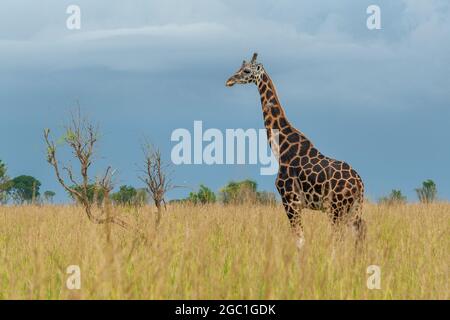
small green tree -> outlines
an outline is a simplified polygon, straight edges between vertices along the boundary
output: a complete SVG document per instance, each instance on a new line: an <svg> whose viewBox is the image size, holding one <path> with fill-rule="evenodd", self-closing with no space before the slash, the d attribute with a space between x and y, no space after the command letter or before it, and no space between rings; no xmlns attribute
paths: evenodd
<svg viewBox="0 0 450 320"><path fill-rule="evenodd" d="M7 174L7 168L5 164L0 160L0 204L4 204L7 202L8 198L8 191L10 184L10 180Z"/></svg>
<svg viewBox="0 0 450 320"><path fill-rule="evenodd" d="M415 190L419 199L422 203L429 203L434 202L437 198L437 187L433 180L429 179L423 182L421 188L416 188Z"/></svg>
<svg viewBox="0 0 450 320"><path fill-rule="evenodd" d="M379 199L379 203L383 204L392 205L402 204L406 203L407 199L402 193L401 190L399 190L393 189L389 195L384 197L382 197Z"/></svg>
<svg viewBox="0 0 450 320"><path fill-rule="evenodd" d="M12 179L10 183L8 188L8 192L16 203L20 203L21 204L25 202L31 203L35 201L39 197L40 193L39 194L39 189L41 185L40 181L33 177L25 175L21 175Z"/></svg>
<svg viewBox="0 0 450 320"><path fill-rule="evenodd" d="M105 198L106 190L105 190L98 184L88 184L86 188L87 192L86 193L86 197L89 203L91 204L95 204L99 205L103 203L103 201ZM84 193L84 187L80 185L74 185L70 187L70 188L80 193ZM73 192L68 192L69 196L77 203L81 203L80 199L79 198L75 196Z"/></svg>
<svg viewBox="0 0 450 320"><path fill-rule="evenodd" d="M232 181L220 190L220 193L223 203L228 204L240 204L246 202L257 202L258 198L257 193L257 184L255 181L247 179L239 182Z"/></svg>
<svg viewBox="0 0 450 320"><path fill-rule="evenodd" d="M112 199L114 203L122 205L131 205L135 203L135 199L137 195L137 191L134 187L125 185L121 185L123 186L120 186L119 191L116 192L111 195L111 199Z"/></svg>
<svg viewBox="0 0 450 320"><path fill-rule="evenodd" d="M213 203L216 201L216 197L214 192L203 184L201 184L198 192L191 192L189 195L188 200L195 204L202 204Z"/></svg>
<svg viewBox="0 0 450 320"><path fill-rule="evenodd" d="M45 191L43 195L44 197L45 202L49 203L53 203L53 199L56 194L56 193L50 190L46 190L48 191Z"/></svg>

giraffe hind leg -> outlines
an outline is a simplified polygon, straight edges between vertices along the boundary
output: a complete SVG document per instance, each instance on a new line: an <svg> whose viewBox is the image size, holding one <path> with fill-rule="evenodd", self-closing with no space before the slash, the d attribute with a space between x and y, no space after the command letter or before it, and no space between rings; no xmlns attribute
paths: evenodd
<svg viewBox="0 0 450 320"><path fill-rule="evenodd" d="M362 204L358 201L356 201L350 210L351 223L351 227L352 227L356 235L356 246L357 248L361 248L364 243L365 243L367 231L367 226L365 221L362 217Z"/></svg>
<svg viewBox="0 0 450 320"><path fill-rule="evenodd" d="M358 242L364 242L366 238L367 230L366 222L360 217L359 217L355 219L352 224L354 230L357 235L357 238Z"/></svg>
<svg viewBox="0 0 450 320"><path fill-rule="evenodd" d="M332 207L330 214L330 217L333 228L333 236L335 240L335 242L340 243L343 241L345 232L344 227L345 223L343 222L344 218L343 209L342 207Z"/></svg>

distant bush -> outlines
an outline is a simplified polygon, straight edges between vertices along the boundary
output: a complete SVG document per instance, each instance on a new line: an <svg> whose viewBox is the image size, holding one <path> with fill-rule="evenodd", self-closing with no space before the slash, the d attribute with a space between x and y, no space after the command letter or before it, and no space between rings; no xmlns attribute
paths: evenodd
<svg viewBox="0 0 450 320"><path fill-rule="evenodd" d="M224 187L220 190L220 194L223 204L259 203L267 205L276 203L276 198L275 194L270 192L264 191L257 191L257 183L252 180L245 180L237 182L233 181L229 183Z"/></svg>
<svg viewBox="0 0 450 320"><path fill-rule="evenodd" d="M87 187L86 197L87 201L92 204L94 203L99 205L102 204L105 197L106 191L100 186L96 184L88 184ZM84 191L82 186L76 186L75 185L71 186L71 188L78 192L84 194ZM69 195L74 201L79 202L79 198L78 200L72 193L69 193Z"/></svg>
<svg viewBox="0 0 450 320"><path fill-rule="evenodd" d="M49 203L53 203L53 199L56 194L55 192L48 190L46 191L45 191L43 195L44 197L45 202Z"/></svg>
<svg viewBox="0 0 450 320"><path fill-rule="evenodd" d="M149 200L149 195L145 188L137 189L131 186L121 185L119 190L111 195L111 199L114 204L119 205L124 205L141 206L146 204Z"/></svg>
<svg viewBox="0 0 450 320"><path fill-rule="evenodd" d="M118 192L113 193L111 196L112 201L116 204L125 205L132 205L137 195L137 191L134 187L125 185L121 185Z"/></svg>
<svg viewBox="0 0 450 320"><path fill-rule="evenodd" d="M422 183L422 187L415 189L416 192L419 199L422 203L430 203L436 201L437 197L437 187L433 180L429 179Z"/></svg>
<svg viewBox="0 0 450 320"><path fill-rule="evenodd" d="M379 199L379 203L382 204L393 205L402 204L406 203L407 199L406 196L404 196L400 190L393 189L389 195L381 198Z"/></svg>
<svg viewBox="0 0 450 320"><path fill-rule="evenodd" d="M240 204L246 202L257 202L257 183L252 180L244 180L239 182L231 181L224 187L220 191L221 199L224 204Z"/></svg>
<svg viewBox="0 0 450 320"><path fill-rule="evenodd" d="M202 184L200 187L198 192L190 192L189 196L187 200L195 204L201 204L212 203L216 202L216 197L214 192L210 189Z"/></svg>

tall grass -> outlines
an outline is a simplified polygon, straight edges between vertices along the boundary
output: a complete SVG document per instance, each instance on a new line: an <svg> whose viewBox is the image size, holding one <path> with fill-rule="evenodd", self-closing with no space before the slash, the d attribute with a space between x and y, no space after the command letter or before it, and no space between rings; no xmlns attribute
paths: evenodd
<svg viewBox="0 0 450 320"><path fill-rule="evenodd" d="M440 203L427 205L413 204L394 206L366 205L365 210L368 232L366 245L362 252L356 252L351 231L338 243L326 216L321 212L304 211L306 243L301 252L296 249L283 208L247 205L223 207L219 205L195 206L182 205L169 207L157 229L150 208L128 209L123 216L128 222L138 224L147 234L146 242L130 232L112 225L110 231L105 227L90 223L81 208L70 206L32 206L0 207L0 299L271 299L449 299L450 204ZM81 290L69 290L66 286L66 268L70 265L79 265L81 269ZM378 265L381 269L381 290L369 290L366 285L368 275L365 271L369 265Z"/></svg>

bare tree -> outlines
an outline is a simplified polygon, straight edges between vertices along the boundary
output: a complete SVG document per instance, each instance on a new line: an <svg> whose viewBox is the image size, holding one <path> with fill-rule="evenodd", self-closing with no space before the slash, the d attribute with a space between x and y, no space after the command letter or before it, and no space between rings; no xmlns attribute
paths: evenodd
<svg viewBox="0 0 450 320"><path fill-rule="evenodd" d="M142 175L138 178L145 183L147 191L149 192L157 209L156 225L158 226L161 220L162 206L166 209L165 195L168 191L174 188L170 176L169 167L171 166L162 160L161 151L148 143L145 143L142 147L144 155L144 168L142 171Z"/></svg>
<svg viewBox="0 0 450 320"><path fill-rule="evenodd" d="M67 126L63 141L71 150L73 155L79 162L80 177L78 181L71 167L60 164L57 158L57 148L55 142L50 139L50 129L44 129L44 136L47 147L47 160L53 167L57 178L62 187L68 192L83 206L90 221L97 224L113 223L127 229L129 226L126 222L110 214L109 198L109 194L113 188L112 178L114 173L109 166L104 174L96 182L96 192L103 192L104 205L100 209L102 213L98 216L93 214L93 202L89 197L89 187L91 180L89 176L89 169L92 163L96 144L99 136L98 128L81 116L79 109L77 113L72 113L70 124ZM65 171L65 176L62 175Z"/></svg>

